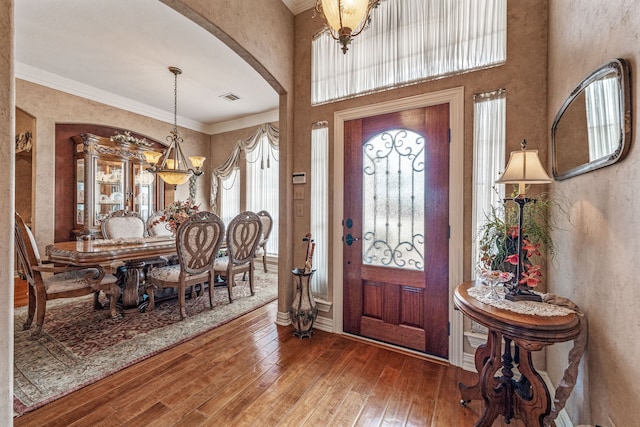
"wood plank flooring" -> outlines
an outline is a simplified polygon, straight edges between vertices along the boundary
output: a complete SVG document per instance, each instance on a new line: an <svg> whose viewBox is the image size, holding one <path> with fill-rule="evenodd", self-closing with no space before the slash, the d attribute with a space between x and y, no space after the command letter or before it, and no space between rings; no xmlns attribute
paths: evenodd
<svg viewBox="0 0 640 427"><path fill-rule="evenodd" d="M425 426L464 427L473 425L481 410L481 402L472 402L467 408L459 405L458 382L474 383L474 374L449 366L342 336L319 331L310 339L295 339L290 328L275 325L276 303L272 303L232 322L130 367L14 420L14 426L333 426ZM506 426L501 418L493 426ZM518 419L509 426L523 426Z"/></svg>

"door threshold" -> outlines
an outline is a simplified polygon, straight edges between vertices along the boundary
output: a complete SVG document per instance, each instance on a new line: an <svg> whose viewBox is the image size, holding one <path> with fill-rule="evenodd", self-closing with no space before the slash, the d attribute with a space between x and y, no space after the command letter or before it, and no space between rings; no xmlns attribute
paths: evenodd
<svg viewBox="0 0 640 427"><path fill-rule="evenodd" d="M403 347L388 343L344 332L342 334L347 338L356 341L362 342L399 353L417 358L423 360L447 366L451 365L448 359L447 359Z"/></svg>

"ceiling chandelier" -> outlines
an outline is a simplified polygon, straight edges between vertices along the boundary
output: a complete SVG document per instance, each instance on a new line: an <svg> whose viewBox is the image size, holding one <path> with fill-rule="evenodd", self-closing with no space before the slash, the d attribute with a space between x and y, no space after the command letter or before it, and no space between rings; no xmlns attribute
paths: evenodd
<svg viewBox="0 0 640 427"><path fill-rule="evenodd" d="M370 21L370 11L379 4L380 0L316 0L315 11L323 15L327 23L331 36L341 44L343 53L346 54L348 46L351 42L352 38L361 33L368 25Z"/></svg>
<svg viewBox="0 0 640 427"><path fill-rule="evenodd" d="M174 74L174 128L166 138L170 144L163 157L161 152L147 151L144 152L145 158L150 165L147 171L154 173L161 177L167 184L174 185L174 189L179 185L187 182L191 176L199 176L203 174L202 167L206 157L200 156L189 156L192 167L190 169L181 148L183 139L178 131L177 124L177 76L182 73L181 69L174 67L169 67L169 71Z"/></svg>

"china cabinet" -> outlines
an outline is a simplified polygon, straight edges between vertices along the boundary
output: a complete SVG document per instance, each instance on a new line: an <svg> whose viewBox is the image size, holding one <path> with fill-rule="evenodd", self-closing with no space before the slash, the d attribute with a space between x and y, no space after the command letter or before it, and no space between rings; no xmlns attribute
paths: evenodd
<svg viewBox="0 0 640 427"><path fill-rule="evenodd" d="M87 133L83 133L71 138L75 145L74 168L75 185L74 204L74 227L71 233L71 240L84 235L99 236L101 221L111 212L122 209L128 209L136 212L146 221L149 215L163 205L163 185L159 186L153 175L144 169L148 166L144 158L144 151L164 151L143 140L132 138L128 142L114 138L102 137Z"/></svg>

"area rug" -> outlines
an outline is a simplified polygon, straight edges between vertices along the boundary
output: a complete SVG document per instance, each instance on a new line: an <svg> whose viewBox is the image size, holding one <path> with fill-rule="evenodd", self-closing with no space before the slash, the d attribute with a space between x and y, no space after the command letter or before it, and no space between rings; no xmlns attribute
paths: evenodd
<svg viewBox="0 0 640 427"><path fill-rule="evenodd" d="M237 318L276 299L277 295L277 274L256 272L255 295L251 297L248 282L238 281L233 290L233 302L229 303L226 287L216 287L214 291L214 309L210 310L207 292L198 298L186 300L188 318L181 322L177 300L172 299L157 303L154 312L128 313L121 319L115 320L108 317L108 310L93 310L93 299L91 295L73 299L48 301L43 332L38 341L30 338L31 331L23 331L22 326L26 318L26 307L16 308L14 318L14 410L17 415L23 414L167 349Z"/></svg>

